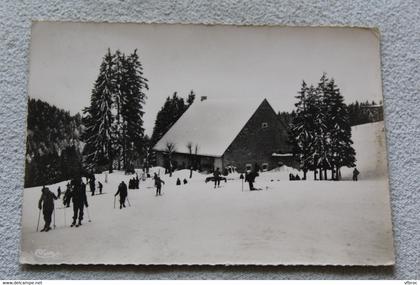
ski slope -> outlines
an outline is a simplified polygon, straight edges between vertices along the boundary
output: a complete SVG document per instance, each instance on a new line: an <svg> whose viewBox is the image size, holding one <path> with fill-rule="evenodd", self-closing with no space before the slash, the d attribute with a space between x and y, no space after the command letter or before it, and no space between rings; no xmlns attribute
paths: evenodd
<svg viewBox="0 0 420 285"><path fill-rule="evenodd" d="M360 181L356 182L351 181L351 169L342 169L344 181L288 181L288 172L297 170L284 168L263 173L256 179L256 186L264 190L258 191L248 191L248 185L243 185L238 174L229 175L227 183L221 181L221 188L214 189L213 183L204 183L205 175L195 172L190 180L188 170L176 171L171 178L160 169L161 176L165 183L162 196L156 197L152 179L140 182L140 190L128 190L128 196L131 206L121 210L113 207L114 195L121 180L128 181L131 177L118 172L108 175L108 183L104 183L104 173L95 177L104 184L104 194L91 197L88 191L89 212L92 222L88 223L88 214L86 210L83 225L78 228L70 228L72 208L62 209L61 201L56 201L56 229L47 233L35 232L38 215L37 203L40 196L40 187L24 189L22 220L21 263L64 264L226 264L327 264L377 265L393 263L392 236L388 183L386 176L386 162L377 155L384 155L383 134L383 122L354 127L353 131ZM176 186L175 182L178 177L189 181L187 185ZM66 181L48 187L55 192L59 185L65 190ZM159 172L159 168L153 168L151 172Z"/></svg>

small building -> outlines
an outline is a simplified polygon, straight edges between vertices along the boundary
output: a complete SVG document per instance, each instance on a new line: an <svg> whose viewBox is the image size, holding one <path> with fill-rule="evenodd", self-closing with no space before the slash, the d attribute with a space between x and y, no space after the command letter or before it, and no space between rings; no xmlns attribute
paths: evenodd
<svg viewBox="0 0 420 285"><path fill-rule="evenodd" d="M209 99L193 103L188 109L157 143L153 148L156 152L156 159L158 166L168 166L168 146L171 145L174 149L171 155L171 162L174 168L186 168L193 167L203 171L212 171L217 168L222 169L234 169L240 172L257 167L261 170L269 170L283 164L291 166L296 164L291 153L291 147L288 141L288 135L286 126L278 117L268 101L264 99L260 101L250 100L213 100Z"/></svg>

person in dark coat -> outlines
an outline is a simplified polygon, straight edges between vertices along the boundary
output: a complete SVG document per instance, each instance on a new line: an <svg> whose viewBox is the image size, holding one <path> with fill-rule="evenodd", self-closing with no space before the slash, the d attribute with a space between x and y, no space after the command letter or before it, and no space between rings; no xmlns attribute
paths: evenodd
<svg viewBox="0 0 420 285"><path fill-rule="evenodd" d="M89 183L91 194L93 197L95 193L95 177L93 173L90 178Z"/></svg>
<svg viewBox="0 0 420 285"><path fill-rule="evenodd" d="M61 189L62 188L58 187L57 192L57 199L59 199L61 195Z"/></svg>
<svg viewBox="0 0 420 285"><path fill-rule="evenodd" d="M289 173L289 181L293 181L294 179L294 175L291 173Z"/></svg>
<svg viewBox="0 0 420 285"><path fill-rule="evenodd" d="M181 181L180 178L177 178L176 183L177 186L181 185Z"/></svg>
<svg viewBox="0 0 420 285"><path fill-rule="evenodd" d="M135 183L135 189L139 189L139 180L140 182L138 175L139 174L136 174Z"/></svg>
<svg viewBox="0 0 420 285"><path fill-rule="evenodd" d="M295 180L301 180L300 176L297 174L296 173Z"/></svg>
<svg viewBox="0 0 420 285"><path fill-rule="evenodd" d="M183 184L187 184L188 183L187 178L186 180L184 177Z"/></svg>
<svg viewBox="0 0 420 285"><path fill-rule="evenodd" d="M88 207L88 205L86 193L86 185L82 182L81 178L77 178L72 181L72 185L73 189L71 193L71 196L73 204L73 221L71 225L71 227L75 226L76 225L76 227L80 226L83 219L84 211L84 207ZM78 223L77 225L75 224L78 219Z"/></svg>
<svg viewBox="0 0 420 285"><path fill-rule="evenodd" d="M258 176L258 172L252 171L246 173L245 181L247 181L248 182L250 191L256 190L256 188L254 188L253 183L255 182L255 178Z"/></svg>
<svg viewBox="0 0 420 285"><path fill-rule="evenodd" d="M66 187L66 191L64 192L63 199L63 205L68 208L69 206L70 208L71 196L72 188L70 184L71 183L67 183Z"/></svg>
<svg viewBox="0 0 420 285"><path fill-rule="evenodd" d="M119 185L118 190L115 194L114 196L120 195L120 209L125 208L125 202L127 195L127 186L123 180Z"/></svg>
<svg viewBox="0 0 420 285"><path fill-rule="evenodd" d="M358 175L361 173L356 169L358 168L354 168L353 173L353 181L358 181Z"/></svg>
<svg viewBox="0 0 420 285"><path fill-rule="evenodd" d="M218 167L217 169L216 167L216 169L213 174L214 178L214 188L219 187L220 187L220 174L221 174Z"/></svg>
<svg viewBox="0 0 420 285"><path fill-rule="evenodd" d="M102 194L103 185L99 180L98 183L99 194Z"/></svg>
<svg viewBox="0 0 420 285"><path fill-rule="evenodd" d="M52 229L51 228L50 226L51 222L51 218L54 210L54 202L57 198L55 194L50 191L49 189L44 186L42 189L42 194L39 201L38 206L39 209L42 210L45 223L44 228L40 231L43 232L47 232Z"/></svg>
<svg viewBox="0 0 420 285"><path fill-rule="evenodd" d="M165 182L155 173L153 178L155 182L156 190L156 196L161 195L161 191L162 183L165 184Z"/></svg>

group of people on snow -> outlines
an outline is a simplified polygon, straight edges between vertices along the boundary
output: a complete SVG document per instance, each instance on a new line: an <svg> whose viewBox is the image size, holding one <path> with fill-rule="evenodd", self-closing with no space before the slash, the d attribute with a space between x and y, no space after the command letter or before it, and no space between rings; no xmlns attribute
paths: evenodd
<svg viewBox="0 0 420 285"><path fill-rule="evenodd" d="M132 178L129 180L129 184L128 188L131 189L139 189L139 183L140 181L138 175L135 176L137 177Z"/></svg>
<svg viewBox="0 0 420 285"><path fill-rule="evenodd" d="M80 226L83 219L84 211L84 207L88 207L88 204L86 194L86 185L83 183L81 178L76 178L67 184L67 189L63 197L63 203L65 207L70 207L70 203L73 202L73 219L71 227L76 226L76 227ZM55 209L54 200L58 200L61 195L61 188L59 187L57 191L57 197L48 187L42 186L42 193L40 199L38 203L38 207L40 211L42 210L43 215L45 224L41 232L48 232L51 228L52 215L53 215Z"/></svg>
<svg viewBox="0 0 420 285"><path fill-rule="evenodd" d="M301 180L300 176L298 174L294 175L291 173L289 173L289 181L300 180Z"/></svg>
<svg viewBox="0 0 420 285"><path fill-rule="evenodd" d="M81 225L84 215L84 207L88 208L88 203L86 193L86 184L83 182L81 176L72 180L66 186L66 190L63 195L63 203L66 208L70 207L71 202L73 205L73 218L71 227L75 226L77 227ZM51 230L52 216L54 212L54 201L60 198L62 193L61 188L58 187L56 196L48 187L42 186L42 193L38 203L38 207L40 211L42 210L45 224L41 231L42 232L47 232ZM125 202L129 202L126 182L122 181L119 185L117 191L114 196L119 196L120 208L121 209L126 207ZM249 185L249 191L258 190L254 186L255 180L259 175L258 169L245 171L245 177L242 173L239 179L244 179ZM161 196L162 184L166 183L159 177L157 173L155 173L153 178L156 189L156 196ZM220 188L221 173L218 167L213 171L214 188ZM95 196L95 177L93 174L85 179L89 185L92 196ZM136 177L129 180L129 185L128 189L139 189L139 178L137 174ZM357 181L360 173L358 169L354 167L352 180ZM294 175L290 173L289 176L289 180L301 180L298 174ZM98 183L99 194L102 194L103 185L99 180ZM181 185L181 181L178 177L175 185ZM187 184L187 180L185 178L182 183Z"/></svg>
<svg viewBox="0 0 420 285"><path fill-rule="evenodd" d="M180 178L177 178L176 183L177 186L180 186L181 185L181 181ZM183 179L183 184L187 184L188 182L186 178Z"/></svg>

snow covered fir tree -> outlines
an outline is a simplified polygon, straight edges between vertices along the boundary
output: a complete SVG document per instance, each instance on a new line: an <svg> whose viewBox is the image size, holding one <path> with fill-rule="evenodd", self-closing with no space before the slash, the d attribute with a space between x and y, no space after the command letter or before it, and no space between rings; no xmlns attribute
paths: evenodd
<svg viewBox="0 0 420 285"><path fill-rule="evenodd" d="M314 179L324 180L328 179L328 170L331 170L331 179L340 180L340 169L345 166L350 167L355 167L355 151L352 146L350 118L344 99L336 85L334 79L328 79L324 72L316 88L312 85L308 86L304 80L302 83L301 89L297 97L296 109L294 117L291 123L290 139L293 144L293 152L303 172L303 178L306 179L308 171L313 171L314 175Z"/></svg>
<svg viewBox="0 0 420 285"><path fill-rule="evenodd" d="M92 92L90 106L84 109L83 123L85 127L82 138L86 144L83 151L84 159L84 164L90 171L96 171L107 168L111 173L115 163L117 168L133 171L132 161L144 152L143 106L146 98L145 92L148 88L147 80L143 75L143 69L136 50L128 56L118 50L113 55L109 49L100 67L100 71Z"/></svg>

